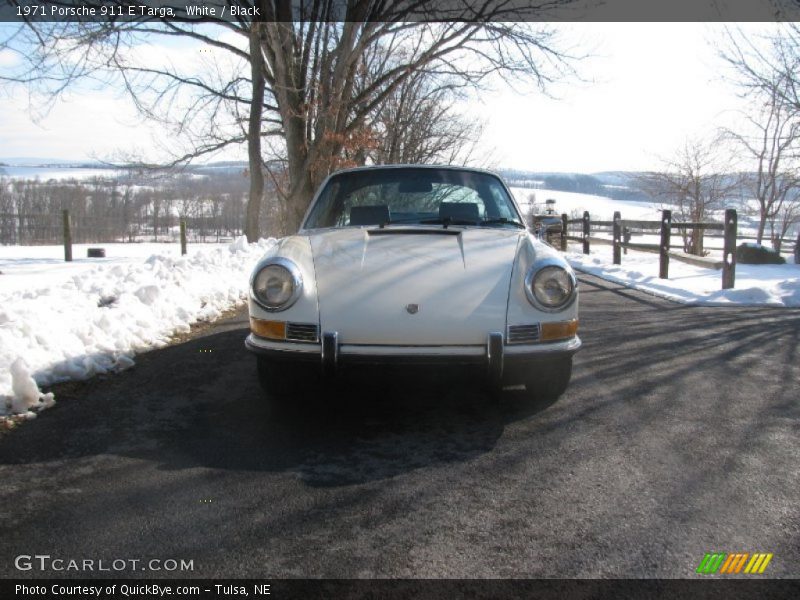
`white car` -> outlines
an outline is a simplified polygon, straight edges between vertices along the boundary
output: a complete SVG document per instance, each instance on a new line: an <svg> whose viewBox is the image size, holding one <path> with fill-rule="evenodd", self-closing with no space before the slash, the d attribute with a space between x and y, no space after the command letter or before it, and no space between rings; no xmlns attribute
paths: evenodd
<svg viewBox="0 0 800 600"><path fill-rule="evenodd" d="M555 398L564 391L570 379L573 353L579 350L577 281L572 269L556 250L531 236L509 190L496 174L462 167L397 166L369 167L340 171L328 177L316 194L297 234L280 240L258 264L251 277L249 308L251 332L245 346L256 354L260 381L269 396L291 393L297 380L310 372L334 379L341 371L357 372L373 365L412 364L461 366L481 375L497 391L507 385L524 384L531 396Z"/></svg>

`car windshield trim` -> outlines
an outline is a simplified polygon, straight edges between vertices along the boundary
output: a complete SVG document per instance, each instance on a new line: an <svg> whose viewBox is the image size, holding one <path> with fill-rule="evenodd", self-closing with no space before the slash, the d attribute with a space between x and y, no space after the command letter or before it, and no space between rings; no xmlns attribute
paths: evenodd
<svg viewBox="0 0 800 600"><path fill-rule="evenodd" d="M385 168L373 168L341 172L331 175L326 181L310 207L302 225L303 230L336 228L356 226L383 227L404 224L476 227L499 226L503 227L526 228L512 195L499 176L485 171L447 168L389 166ZM355 215L355 208L359 209L357 221Z"/></svg>
<svg viewBox="0 0 800 600"><path fill-rule="evenodd" d="M381 229L393 226L414 225L443 225L445 229L452 225L463 227L483 227L495 225L507 225L522 229L527 229L524 224L512 219L508 219L504 217L498 218L477 220L477 221L448 218L424 218L392 219L380 223L369 225L347 225L347 227L368 227L372 228L377 227ZM324 228L313 228L316 229L326 229Z"/></svg>

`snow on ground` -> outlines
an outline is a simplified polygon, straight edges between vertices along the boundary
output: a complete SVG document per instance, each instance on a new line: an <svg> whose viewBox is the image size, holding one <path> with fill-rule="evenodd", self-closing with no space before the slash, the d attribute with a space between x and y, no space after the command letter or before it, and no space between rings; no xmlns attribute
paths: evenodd
<svg viewBox="0 0 800 600"><path fill-rule="evenodd" d="M63 262L63 250L59 247L0 246L0 414L22 413L29 418L54 402L51 395L41 395L37 387L71 379L83 379L96 374L131 367L135 353L165 345L173 334L187 331L193 322L213 319L246 298L249 275L257 261L275 241L264 240L249 245L243 237L227 245L191 245L187 256L181 258L178 245L148 244L94 244L107 249L107 259L79 259L71 264ZM85 250L77 244L73 250L74 256L85 256Z"/></svg>
<svg viewBox="0 0 800 600"><path fill-rule="evenodd" d="M721 270L699 267L671 259L669 266L669 280L658 279L659 259L657 254L631 251L621 259L621 265L613 265L611 247L603 245L587 256L575 251L568 252L567 258L574 268L629 287L683 303L718 306L745 305L800 307L800 265L791 264L777 265L736 265L734 289L721 290ZM572 251L578 246L571 246Z"/></svg>
<svg viewBox="0 0 800 600"><path fill-rule="evenodd" d="M528 210L531 195L535 195L536 208L543 211L547 198L556 200L555 210L558 215L566 214L573 218L580 218L587 209L592 220L611 221L615 211L619 211L622 219L641 220L660 220L662 207L660 203L641 201L616 200L608 197L570 192L542 189L512 188L511 190L524 213ZM738 209L738 235L754 236L757 228L757 208L751 203L750 214ZM710 212L708 221L724 222L724 209ZM721 240L713 240L712 245L716 244L721 245Z"/></svg>
<svg viewBox="0 0 800 600"><path fill-rule="evenodd" d="M756 305L800 307L800 265L736 265L735 289L722 291L721 286L721 271L687 264L674 259L670 259L669 280L658 279L658 254L630 251L622 259L622 265L613 265L611 245L592 245L592 254L588 256L573 251L566 256L575 268L627 286L680 302L695 304L727 306L734 305ZM660 220L661 208L657 203L616 200L601 196L541 189L510 188L522 210L527 212L531 195L535 194L536 206L543 210L547 198L556 200L555 209L558 214L580 215L587 209L593 220L612 220L614 211L619 211L624 219ZM721 258L722 240L709 238L706 245L711 257ZM739 232L748 235L754 231L753 218L740 214ZM639 243L659 243L659 235L651 233L636 233L631 241ZM791 264L790 248L784 248L784 256ZM720 222L723 216L721 211L712 218ZM680 238L673 231L673 238L676 242ZM596 237L609 237L598 233ZM570 244L572 250L579 248Z"/></svg>
<svg viewBox="0 0 800 600"><path fill-rule="evenodd" d="M582 216L584 211L589 210L592 220L611 221L615 211L620 211L622 218L642 220L660 220L661 207L649 202L616 200L602 196L543 189L512 188L511 190L524 214L530 205L530 197L534 195L537 208L544 210L547 198L556 200L555 209L557 214L575 215L576 218Z"/></svg>
<svg viewBox="0 0 800 600"><path fill-rule="evenodd" d="M31 246L0 246L0 294L11 291L27 290L42 287L58 286L78 275L84 274L99 266L126 265L142 261L155 254L167 257L180 258L180 243L174 243L111 243L73 244L73 262L65 262L63 246L57 245ZM106 258L87 258L87 248L103 248L106 252ZM220 248L218 243L190 244L189 250Z"/></svg>

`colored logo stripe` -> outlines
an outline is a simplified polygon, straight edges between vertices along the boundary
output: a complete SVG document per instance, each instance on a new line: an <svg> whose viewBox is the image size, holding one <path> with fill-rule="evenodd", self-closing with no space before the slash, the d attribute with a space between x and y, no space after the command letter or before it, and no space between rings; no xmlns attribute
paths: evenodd
<svg viewBox="0 0 800 600"><path fill-rule="evenodd" d="M744 571L745 573L758 574L764 573L767 566L773 557L773 553L755 553Z"/></svg>
<svg viewBox="0 0 800 600"><path fill-rule="evenodd" d="M698 574L713 574L719 572L719 574L737 574L742 572L743 566L745 574L762 574L773 557L773 553L755 553L751 555L748 553L706 553L696 571Z"/></svg>
<svg viewBox="0 0 800 600"><path fill-rule="evenodd" d="M697 573L710 574L716 573L726 557L726 553L706 553L704 558L697 570Z"/></svg>
<svg viewBox="0 0 800 600"><path fill-rule="evenodd" d="M727 573L731 574L740 572L746 561L749 556L749 553L737 553L733 554L729 554L719 573Z"/></svg>

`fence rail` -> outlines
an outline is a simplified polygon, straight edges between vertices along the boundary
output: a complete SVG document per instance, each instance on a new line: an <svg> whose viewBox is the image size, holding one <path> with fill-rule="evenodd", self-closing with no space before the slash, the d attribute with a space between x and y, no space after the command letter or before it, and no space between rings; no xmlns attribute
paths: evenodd
<svg viewBox="0 0 800 600"><path fill-rule="evenodd" d="M65 262L71 262L73 259L72 246L73 242L71 216L69 210L62 210L62 239L64 251ZM180 218L179 225L180 234L179 238L181 250L181 255L186 255L187 251L186 220ZM90 257L92 249L89 249Z"/></svg>
<svg viewBox="0 0 800 600"><path fill-rule="evenodd" d="M608 244L612 246L612 258L615 265L621 264L622 256L629 249L659 254L659 278L668 280L670 258L691 264L714 268L721 268L722 289L730 289L734 287L735 281L737 229L738 217L735 209L726 209L724 222L673 222L671 210L663 210L661 220L646 220L622 219L620 212L616 211L611 221L592 221L589 212L585 211L581 218L569 219L566 214L562 214L562 223L560 245L562 251L566 251L568 241L581 243L583 254L589 255L592 243ZM722 235L712 236L724 239L722 261L670 251L677 247L671 244L672 231L677 229L683 232L690 230L704 237L706 231L723 231ZM659 244L630 242L632 234L631 229L657 231L659 235ZM580 235L570 235L570 226L580 225ZM601 231L612 234L611 239L591 235Z"/></svg>
<svg viewBox="0 0 800 600"><path fill-rule="evenodd" d="M162 241L177 242L183 234L187 241L196 242L216 241L232 239L241 234L241 228L215 225L212 217L202 216L189 216L185 217L171 216L160 219L157 227L152 223L129 223L125 225L119 218L112 216L97 216L69 211L69 238L72 244L130 243L145 241ZM9 245L40 245L63 244L65 236L64 221L64 211L60 209L51 213L33 212L0 212L0 244ZM182 222L184 230L179 230Z"/></svg>

